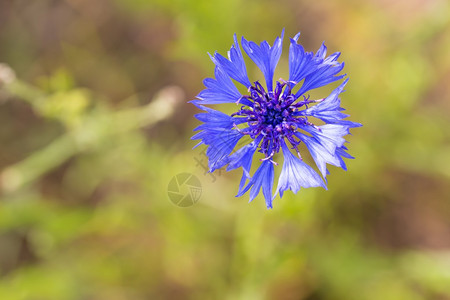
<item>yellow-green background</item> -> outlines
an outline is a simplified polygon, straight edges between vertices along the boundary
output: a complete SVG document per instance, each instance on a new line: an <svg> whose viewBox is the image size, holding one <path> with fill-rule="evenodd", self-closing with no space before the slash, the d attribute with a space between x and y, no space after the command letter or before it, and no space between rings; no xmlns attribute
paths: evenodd
<svg viewBox="0 0 450 300"><path fill-rule="evenodd" d="M116 0L14 1L0 1L0 61L14 69L18 80L0 86L0 299L87 299L304 299L383 300L450 299L450 3L446 0L409 0L273 1L239 0L217 1ZM201 148L190 150L196 144L189 139L199 122L192 116L198 112L189 102L203 88L202 79L214 73L207 52L227 53L234 33L255 41L272 40L286 28L284 50L276 76L288 79L288 38L301 31L300 41L308 51L315 51L325 39L330 53L340 50L350 81L341 100L353 120L365 125L351 131L349 150L357 159L348 161L348 172L331 166L328 189L301 190L297 195L287 192L282 200L276 198L273 210L267 210L261 196L248 205L248 195L235 199L240 171L205 176L195 158L202 159ZM182 171L195 174L202 183L202 195L197 205L182 209L170 203L166 189L171 178ZM255 67L248 66L252 80L262 79Z"/></svg>

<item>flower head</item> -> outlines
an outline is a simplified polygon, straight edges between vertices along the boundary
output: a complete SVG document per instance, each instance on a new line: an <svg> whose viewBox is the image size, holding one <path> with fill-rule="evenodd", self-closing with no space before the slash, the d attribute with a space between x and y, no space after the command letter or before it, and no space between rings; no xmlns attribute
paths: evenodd
<svg viewBox="0 0 450 300"><path fill-rule="evenodd" d="M282 196L284 191L289 189L296 193L302 188L315 187L326 187L325 179L328 172L326 165L329 164L347 169L342 157L353 158L346 151L344 136L348 134L350 128L362 125L345 119L348 115L342 113L339 96L348 82L347 78L325 98L312 100L307 92L345 78L345 74L339 75L345 64L337 61L341 53L335 53L326 57L327 47L323 44L316 53L307 52L297 43L300 33L290 40L289 57L289 79L273 82L274 71L282 52L283 31L281 37L277 37L271 47L266 40L259 45L242 37L241 44L245 52L263 73L266 85L264 86L258 81L251 83L248 77L243 55L236 36L227 58L216 52L211 58L215 65L215 78L208 78L204 80L205 89L198 94L197 99L190 102L206 112L195 115L203 123L194 130L201 130L191 138L200 140L199 144L204 144L208 146L206 153L209 159L210 172L228 165L227 171L242 167L243 173L237 196L241 196L250 190L250 202L254 199L262 189L268 208L272 208L272 201L278 193ZM302 142L306 146L321 173L322 177L310 166L303 162L299 147ZM284 161L276 190L272 189L274 182L274 166L279 166L274 157L278 153L283 153ZM228 115L204 105L231 103L235 105L237 112ZM256 152L260 153L260 164L252 176L250 173L252 162ZM246 87L248 93L241 94L232 80ZM239 143L245 136L249 142L243 146ZM317 125L317 120L321 120L323 125Z"/></svg>

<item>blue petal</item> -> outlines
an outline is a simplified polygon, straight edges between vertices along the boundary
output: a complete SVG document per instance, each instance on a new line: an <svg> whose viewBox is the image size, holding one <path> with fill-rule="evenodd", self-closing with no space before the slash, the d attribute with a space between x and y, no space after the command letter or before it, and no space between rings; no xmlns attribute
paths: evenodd
<svg viewBox="0 0 450 300"><path fill-rule="evenodd" d="M304 142L308 149L323 177L325 178L327 174L326 164L330 164L336 166L342 166L340 161L339 156L335 155L335 152L329 152L316 138L307 136L302 134L301 140Z"/></svg>
<svg viewBox="0 0 450 300"><path fill-rule="evenodd" d="M314 127L305 125L297 124L298 127L309 133L319 141L330 153L334 153L336 149L343 146L346 141L343 137L349 133L349 126L338 124L328 124L320 126ZM304 134L300 132L296 132L295 135L301 139Z"/></svg>
<svg viewBox="0 0 450 300"><path fill-rule="evenodd" d="M238 193L242 193L241 192L244 187L246 183L246 182L250 177L245 174L245 171L244 171L241 178L239 186Z"/></svg>
<svg viewBox="0 0 450 300"><path fill-rule="evenodd" d="M298 97L310 90L326 85L335 81L341 79L346 76L345 74L336 76L344 67L344 63L336 62L341 53L335 53L331 55L327 58L325 58L326 52L326 48L323 43L321 47L315 55L314 58L319 64L316 68L316 70L305 77L303 84L295 96Z"/></svg>
<svg viewBox="0 0 450 300"><path fill-rule="evenodd" d="M313 113L319 111L327 111L338 110L340 107L340 103L339 96L343 91L344 88L348 81L348 78L342 82L341 85L331 92L331 94L321 102L314 106L304 111L308 112L312 112Z"/></svg>
<svg viewBox="0 0 450 300"><path fill-rule="evenodd" d="M289 81L297 83L304 79L307 76L315 71L320 62L314 58L314 54L311 52L305 52L303 45L297 44L297 40L300 34L298 34L291 40L289 55Z"/></svg>
<svg viewBox="0 0 450 300"><path fill-rule="evenodd" d="M295 116L312 116L321 120L327 123L337 124L346 126L350 128L354 127L358 127L362 126L362 124L346 120L342 120L348 116L347 114L341 113L344 109L340 107L341 104L339 96L344 90L343 89L348 82L348 78L326 98L321 102L309 108L294 113Z"/></svg>
<svg viewBox="0 0 450 300"><path fill-rule="evenodd" d="M325 124L327 125L318 126L319 130L321 131L316 133L316 137L323 139L327 139L334 142L337 148L338 147L342 147L346 141L343 137L344 136L348 134L349 134L349 127L344 125L336 124Z"/></svg>
<svg viewBox="0 0 450 300"><path fill-rule="evenodd" d="M358 127L362 127L363 125L360 123L350 121L346 120L341 120L335 123L338 123L336 124L344 125L350 128Z"/></svg>
<svg viewBox="0 0 450 300"><path fill-rule="evenodd" d="M345 163L342 157L344 157L350 159L354 159L354 157L347 153L348 152L344 151L348 149L344 146L343 147L337 148L336 151L336 155L338 158L340 162L340 165L342 169L347 170L346 164Z"/></svg>
<svg viewBox="0 0 450 300"><path fill-rule="evenodd" d="M215 53L213 57L211 56L212 61L216 64L216 66L222 70L226 74L230 77L234 79L238 82L242 84L247 88L251 86L251 84L248 78L247 72L243 56L238 43L236 33L234 36L234 44L231 48L228 54L229 59L227 59L219 53Z"/></svg>
<svg viewBox="0 0 450 300"><path fill-rule="evenodd" d="M249 182L245 188L240 191L237 195L237 198L241 196L245 193L251 188L250 197L250 202L258 195L262 186L263 193L265 200L267 208L272 208L272 189L274 178L274 169L273 164L268 160L264 160L253 176L249 181Z"/></svg>
<svg viewBox="0 0 450 300"><path fill-rule="evenodd" d="M321 46L314 56L315 59L321 61L323 61L325 59L327 51L327 48L324 42L323 42Z"/></svg>
<svg viewBox="0 0 450 300"><path fill-rule="evenodd" d="M318 187L320 186L326 189L326 187L323 181L320 176L316 173L314 169L309 166L300 159L293 155L283 140L282 144L284 159L283 167L279 179L276 193L280 192L280 197L282 197L284 192L289 189L296 193L300 190L301 187L305 188L314 187Z"/></svg>
<svg viewBox="0 0 450 300"><path fill-rule="evenodd" d="M321 102L307 109L300 111L295 115L312 116L317 118L327 123L334 123L338 122L343 119L349 115L341 113L339 94L343 92L343 89L348 81L348 78L337 88L326 98Z"/></svg>
<svg viewBox="0 0 450 300"><path fill-rule="evenodd" d="M231 117L219 111L200 105L196 104L197 107L208 112L206 113L195 114L196 118L204 123L194 129L194 131L200 130L204 130L210 128L218 128L231 129L235 124L237 125L246 122L245 118L241 118Z"/></svg>
<svg viewBox="0 0 450 300"><path fill-rule="evenodd" d="M249 174L253 157L254 154L258 146L261 139L259 135L259 137L251 143L245 146L238 150L229 157L229 164L226 171L229 171L241 167L243 168L244 174L246 177L250 178Z"/></svg>
<svg viewBox="0 0 450 300"><path fill-rule="evenodd" d="M217 67L215 69L215 79L211 78L207 78L203 81L206 88L197 95L197 98L201 100L202 104L209 104L232 103L236 103L240 98L242 103L248 105L250 101L244 98L241 99L242 96L230 78L222 71Z"/></svg>
<svg viewBox="0 0 450 300"><path fill-rule="evenodd" d="M191 139L202 139L201 143L205 144L209 146L206 153L209 159L209 167L211 172L222 167L228 163L228 157L235 147L237 143L243 136L238 130L220 128L209 127L194 135Z"/></svg>
<svg viewBox="0 0 450 300"><path fill-rule="evenodd" d="M255 43L251 41L247 41L243 36L241 42L241 43L244 50L247 54L255 63L260 69L263 73L266 83L268 91L271 92L273 91L273 81L274 71L279 60L282 50L282 42L284 35L284 31L283 29L281 36L276 38L272 47L268 43L267 41L263 41L259 46Z"/></svg>
<svg viewBox="0 0 450 300"><path fill-rule="evenodd" d="M217 135L215 138L207 141L203 138L203 142L209 146L205 154L209 157L209 167L211 172L222 167L228 163L228 155L232 152L236 145L243 135L236 130L231 130L231 131Z"/></svg>

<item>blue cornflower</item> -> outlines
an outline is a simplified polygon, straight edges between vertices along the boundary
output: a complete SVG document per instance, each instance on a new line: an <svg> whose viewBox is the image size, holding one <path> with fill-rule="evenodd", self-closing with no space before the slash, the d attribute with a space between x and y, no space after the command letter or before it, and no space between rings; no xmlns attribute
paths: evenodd
<svg viewBox="0 0 450 300"><path fill-rule="evenodd" d="M241 196L250 190L250 202L258 195L261 188L268 208L272 208L272 201L278 193L282 196L284 191L289 189L296 193L302 188L315 187L326 187L327 163L347 170L343 158L354 158L346 152L344 135L349 134L349 128L362 126L361 124L345 120L348 115L342 113L339 96L347 83L347 78L324 99L311 100L307 92L344 78L347 74L339 75L345 64L338 62L339 52L326 56L327 49L324 43L316 53L307 52L297 43L300 33L290 40L289 57L289 79L273 82L274 71L282 52L283 30L281 37L277 37L271 47L266 40L259 45L242 37L241 44L245 52L261 70L265 78L266 89L257 80L252 84L249 79L241 50L235 34L234 43L228 54L228 59L218 53L210 56L215 65L215 78L208 78L204 80L205 89L198 94L196 100L190 101L205 112L195 115L203 123L194 130L201 130L191 138L201 140L197 146L203 144L208 146L206 153L209 159L210 173L227 165L227 171L242 167L243 173L237 196ZM299 146L302 142L306 146L324 179L310 166L301 159ZM273 193L274 176L275 154L282 151L284 160L275 193ZM233 103L239 107L238 111L229 115L205 106L205 105ZM260 164L253 175L249 174L255 152L261 153ZM232 79L247 88L248 94L241 95ZM314 119L321 120L324 125L314 125ZM249 140L243 147L239 141Z"/></svg>

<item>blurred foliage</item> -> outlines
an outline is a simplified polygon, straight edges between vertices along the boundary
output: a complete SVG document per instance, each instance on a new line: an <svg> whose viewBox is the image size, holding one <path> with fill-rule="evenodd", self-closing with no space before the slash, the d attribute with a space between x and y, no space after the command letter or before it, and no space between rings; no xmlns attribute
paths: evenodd
<svg viewBox="0 0 450 300"><path fill-rule="evenodd" d="M69 0L15 1L0 1L0 63L0 79L0 299L310 299L408 299L450 299L450 7L448 0L424 0L256 1ZM213 67L206 52L225 52L230 48L233 32L255 41L272 40L284 27L288 38L301 30L301 41L307 50L316 50L324 39L331 52L341 51L350 80L342 101L352 119L365 125L351 133L349 149L356 159L348 162L348 172L330 167L329 190L310 189L275 200L273 210L268 211L260 197L249 205L246 197L235 198L240 172L204 174L204 148L190 149L196 144L189 139L198 123L193 117L197 110L187 103L202 89L202 78L213 75ZM202 196L196 206L179 208L168 201L167 186L172 177L182 172L194 173L202 182ZM287 39L276 77L288 75ZM249 66L253 80L261 73Z"/></svg>

